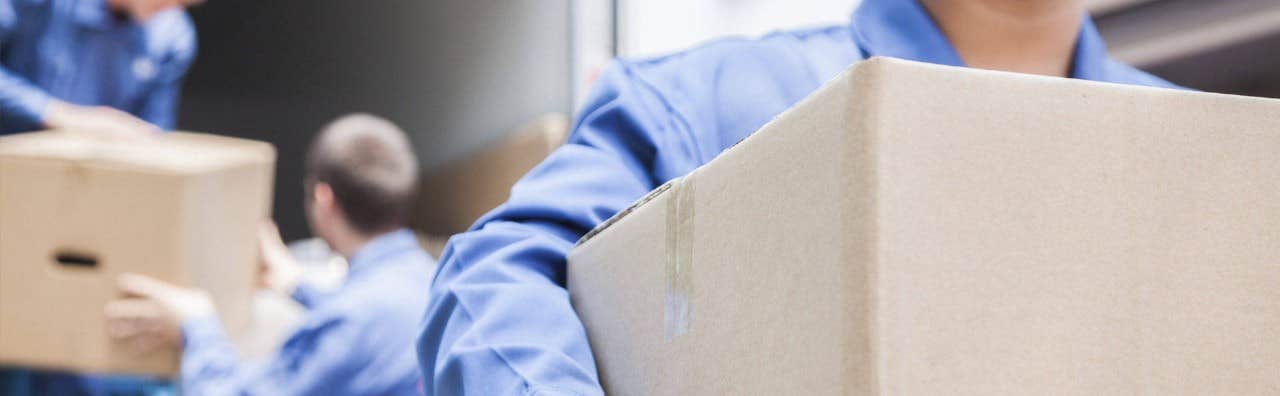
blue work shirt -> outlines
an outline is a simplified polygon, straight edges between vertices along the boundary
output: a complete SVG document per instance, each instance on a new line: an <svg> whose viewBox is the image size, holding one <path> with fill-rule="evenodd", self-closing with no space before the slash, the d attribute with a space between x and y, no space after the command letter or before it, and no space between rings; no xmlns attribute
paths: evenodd
<svg viewBox="0 0 1280 396"><path fill-rule="evenodd" d="M601 395L594 360L582 325L571 306L565 286L567 253L582 235L661 184L692 171L784 111L859 59L874 56L886 56L947 65L963 65L960 57L919 2L906 0L863 0L848 26L777 33L755 40L721 40L685 52L649 60L616 62L601 75L576 121L569 140L514 186L508 201L480 219L469 232L454 236L448 243L430 290L432 301L418 346L426 395ZM1087 17L1080 27L1071 74L1073 78L1164 87L1174 86L1109 58L1098 32Z"/></svg>
<svg viewBox="0 0 1280 396"><path fill-rule="evenodd" d="M349 258L348 276L339 290L322 294L301 287L294 296L308 311L304 321L269 360L252 364L240 361L233 346L224 335L215 316L197 319L182 324L185 344L181 365L180 380L183 393L193 395L418 395L419 376L412 343L423 311L427 306L427 295L421 292L422 285L429 281L434 264L433 259L420 248L412 232L402 229L374 238Z"/></svg>
<svg viewBox="0 0 1280 396"><path fill-rule="evenodd" d="M167 130L173 128L181 81L194 57L196 50L195 30L186 12L179 7L164 11L141 23L115 16L108 8L105 0L0 0L0 135L42 129L45 111L51 98L81 105L108 106L127 112Z"/></svg>

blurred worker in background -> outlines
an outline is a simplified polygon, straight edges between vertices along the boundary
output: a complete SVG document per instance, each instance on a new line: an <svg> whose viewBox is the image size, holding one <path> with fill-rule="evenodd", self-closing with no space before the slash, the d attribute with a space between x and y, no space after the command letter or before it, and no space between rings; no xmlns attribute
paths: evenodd
<svg viewBox="0 0 1280 396"><path fill-rule="evenodd" d="M264 362L243 362L223 332L209 295L203 291L183 288L141 275L125 275L119 280L125 294L136 298L113 301L107 308L109 336L144 349L178 339L178 326L183 347L180 378L182 392L194 395L417 395L419 379L413 345L417 327L428 300L421 286L429 281L435 261L419 247L414 234L403 227L416 191L418 164L405 133L388 121L368 115L345 116L324 128L313 144L306 158L305 207L311 230L350 263L347 278L339 289L325 294L299 282L302 270L286 250L274 225L264 225L259 235L263 285L291 296L309 312L277 353ZM137 316L141 304L158 303L167 311L166 317Z"/></svg>
<svg viewBox="0 0 1280 396"><path fill-rule="evenodd" d="M195 29L183 8L204 0L0 0L0 135L45 129L64 128L90 130L112 137L135 138L174 128L181 81L196 53ZM79 376L67 373L36 372L20 369L2 369L0 373L0 394L16 396L32 395L139 395L172 393L167 382L127 377Z"/></svg>
<svg viewBox="0 0 1280 396"><path fill-rule="evenodd" d="M848 25L771 34L758 40L720 40L677 55L639 61L618 61L602 74L579 116L568 142L515 185L508 201L479 220L469 232L451 238L431 288L431 307L418 345L426 395L597 395L602 394L590 346L565 290L566 254L581 236L662 183L686 174L753 132L856 61L873 56L888 56L918 61L1140 85L1174 87L1169 83L1112 60L1080 0L863 0Z"/></svg>
<svg viewBox="0 0 1280 396"><path fill-rule="evenodd" d="M121 136L137 136L173 128L181 81L195 55L196 43L194 27L182 7L198 3L203 0L0 0L0 134L58 128L90 129Z"/></svg>

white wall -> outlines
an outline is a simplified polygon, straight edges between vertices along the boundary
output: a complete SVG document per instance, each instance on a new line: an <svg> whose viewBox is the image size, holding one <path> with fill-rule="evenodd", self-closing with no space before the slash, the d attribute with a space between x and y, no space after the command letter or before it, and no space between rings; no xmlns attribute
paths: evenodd
<svg viewBox="0 0 1280 396"><path fill-rule="evenodd" d="M619 55L626 57L642 57L674 52L714 38L733 35L757 36L775 30L846 23L859 0L618 0Z"/></svg>
<svg viewBox="0 0 1280 396"><path fill-rule="evenodd" d="M628 57L660 55L680 50L710 39L730 35L756 36L776 30L800 27L847 23L849 16L860 0L617 0L619 32L618 45L619 54ZM1102 12L1151 2L1153 0L1084 0L1091 11ZM589 2L604 0L582 0Z"/></svg>

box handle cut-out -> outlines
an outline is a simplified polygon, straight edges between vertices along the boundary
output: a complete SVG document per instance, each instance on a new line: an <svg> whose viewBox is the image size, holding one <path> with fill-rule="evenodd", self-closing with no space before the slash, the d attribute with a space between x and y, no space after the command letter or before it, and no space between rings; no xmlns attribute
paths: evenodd
<svg viewBox="0 0 1280 396"><path fill-rule="evenodd" d="M96 255L83 252L61 250L54 253L54 257L57 264L64 267L88 269L96 269L99 261Z"/></svg>

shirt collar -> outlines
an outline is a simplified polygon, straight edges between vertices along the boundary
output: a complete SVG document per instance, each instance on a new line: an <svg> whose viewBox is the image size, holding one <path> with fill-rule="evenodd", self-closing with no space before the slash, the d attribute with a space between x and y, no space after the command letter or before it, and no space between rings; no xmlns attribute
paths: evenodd
<svg viewBox="0 0 1280 396"><path fill-rule="evenodd" d="M372 239L359 248L348 260L349 268L347 277L354 277L370 268L375 267L397 254L419 248L417 239L413 232L402 228L395 231L386 233Z"/></svg>
<svg viewBox="0 0 1280 396"><path fill-rule="evenodd" d="M851 17L851 30L854 41L863 52L864 57L885 56L930 63L954 66L964 66L963 61L924 7L916 0L863 0ZM1072 78L1095 80L1104 80L1105 64L1108 58L1104 42L1090 18L1086 15L1083 19L1073 61Z"/></svg>
<svg viewBox="0 0 1280 396"><path fill-rule="evenodd" d="M1097 81L1105 81L1109 78L1105 75L1106 65L1110 58L1107 52L1106 44L1089 16L1085 15L1083 19L1081 30L1077 42L1073 61L1072 78Z"/></svg>

